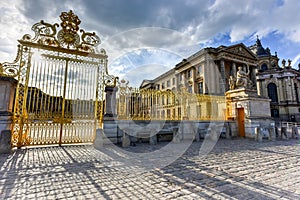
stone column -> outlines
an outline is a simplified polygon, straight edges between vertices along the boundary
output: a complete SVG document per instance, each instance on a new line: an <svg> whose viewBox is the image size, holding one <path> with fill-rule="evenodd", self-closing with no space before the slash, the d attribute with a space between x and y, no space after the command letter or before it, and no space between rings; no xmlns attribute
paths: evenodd
<svg viewBox="0 0 300 200"><path fill-rule="evenodd" d="M288 101L292 101L292 90L290 77L287 78L289 79L285 79L286 83L284 84L286 84L286 88L285 88L287 93L286 100Z"/></svg>
<svg viewBox="0 0 300 200"><path fill-rule="evenodd" d="M220 85L221 89L220 87L221 91L220 91L223 95L225 92L225 83L226 85L225 80L225 61L223 60L222 59L220 63L220 67L221 79L222 79Z"/></svg>
<svg viewBox="0 0 300 200"><path fill-rule="evenodd" d="M107 86L105 88L106 95L105 104L105 113L104 117L112 117L116 116L116 103L117 105L116 98L116 93L118 89L117 87Z"/></svg>
<svg viewBox="0 0 300 200"><path fill-rule="evenodd" d="M257 83L256 76L257 70L255 66L251 66L248 68L252 71L248 74L250 74L250 79L253 83L253 86L256 87L257 87Z"/></svg>
<svg viewBox="0 0 300 200"><path fill-rule="evenodd" d="M13 108L15 91L17 83L15 79L7 77L0 77L0 135L0 146L1 146L0 150L0 154L3 153L9 153L9 152L11 148L10 144L11 134L12 124Z"/></svg>
<svg viewBox="0 0 300 200"><path fill-rule="evenodd" d="M264 80L259 80L261 79L257 80L257 92L259 96L263 96L262 82Z"/></svg>
<svg viewBox="0 0 300 200"><path fill-rule="evenodd" d="M232 71L233 77L236 77L236 72L237 74L236 67L236 63L233 62L232 65Z"/></svg>
<svg viewBox="0 0 300 200"><path fill-rule="evenodd" d="M286 101L285 96L285 90L284 83L284 79L278 79L277 89L278 95L278 102L282 101Z"/></svg>
<svg viewBox="0 0 300 200"><path fill-rule="evenodd" d="M110 86L106 86L105 89L106 94L105 105L105 112L103 120L103 130L102 134L98 135L97 136L96 140L99 140L101 144L118 143L119 139L119 130L117 122L115 119L116 115L117 117L116 108L116 103L117 105L116 98L116 93L118 88L116 87Z"/></svg>

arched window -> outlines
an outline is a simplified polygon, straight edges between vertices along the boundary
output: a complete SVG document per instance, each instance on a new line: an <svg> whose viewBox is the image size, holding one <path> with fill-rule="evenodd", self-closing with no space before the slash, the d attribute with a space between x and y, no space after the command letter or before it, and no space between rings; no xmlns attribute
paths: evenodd
<svg viewBox="0 0 300 200"><path fill-rule="evenodd" d="M294 82L294 87L295 91L296 101L299 102L299 97L297 84L295 83Z"/></svg>
<svg viewBox="0 0 300 200"><path fill-rule="evenodd" d="M279 110L277 109L271 109L271 117L279 118L277 117L279 117Z"/></svg>
<svg viewBox="0 0 300 200"><path fill-rule="evenodd" d="M268 91L268 96L271 100L271 102L278 102L277 88L276 84L272 83L270 83L270 85L269 83L267 87Z"/></svg>
<svg viewBox="0 0 300 200"><path fill-rule="evenodd" d="M268 69L267 64L262 64L261 66L261 70L265 71L266 70Z"/></svg>

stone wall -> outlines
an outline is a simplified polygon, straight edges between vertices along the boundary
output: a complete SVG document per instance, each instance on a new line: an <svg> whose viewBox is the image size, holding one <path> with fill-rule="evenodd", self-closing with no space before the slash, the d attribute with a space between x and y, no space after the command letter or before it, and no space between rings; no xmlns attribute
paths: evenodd
<svg viewBox="0 0 300 200"><path fill-rule="evenodd" d="M217 130L219 136L229 138L237 136L237 127L236 122L232 121L223 122L219 121L195 121L189 120L169 121L151 120L153 121L137 120L133 121L127 120L104 120L103 132L99 131L96 140L98 145L113 143L115 144L119 143L119 144L123 143L124 146L128 146L132 143L141 142L148 142L151 144L155 144L160 141L167 141L180 142L181 140L185 140L198 141L205 138L210 134L212 130ZM128 138L131 141L128 144Z"/></svg>

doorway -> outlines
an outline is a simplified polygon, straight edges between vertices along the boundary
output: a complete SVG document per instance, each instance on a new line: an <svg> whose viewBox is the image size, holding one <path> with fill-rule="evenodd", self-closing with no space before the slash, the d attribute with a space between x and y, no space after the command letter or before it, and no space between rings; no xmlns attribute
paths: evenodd
<svg viewBox="0 0 300 200"><path fill-rule="evenodd" d="M237 109L238 119L238 129L239 137L245 137L245 132L244 117L244 108L239 108Z"/></svg>

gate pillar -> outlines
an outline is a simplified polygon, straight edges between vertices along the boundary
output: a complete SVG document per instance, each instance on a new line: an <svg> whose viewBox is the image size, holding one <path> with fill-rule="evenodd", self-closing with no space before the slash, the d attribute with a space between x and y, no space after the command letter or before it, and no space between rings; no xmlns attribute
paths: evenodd
<svg viewBox="0 0 300 200"><path fill-rule="evenodd" d="M107 85L104 90L106 94L105 99L105 112L103 120L103 132L99 132L99 134L97 133L96 139L94 144L95 148L102 146L104 144L114 143L118 143L119 141L119 135L118 131L119 131L117 122L115 121L116 119L116 103L117 105L116 98L116 93L118 89L118 88L113 85Z"/></svg>
<svg viewBox="0 0 300 200"><path fill-rule="evenodd" d="M106 94L105 105L105 111L104 118L111 117L115 117L116 115L116 93L118 89L117 87L111 86L106 86L105 89Z"/></svg>
<svg viewBox="0 0 300 200"><path fill-rule="evenodd" d="M15 90L17 83L17 82L14 78L8 77L0 77L0 129L0 154L3 153L7 153L9 152L11 148L10 141L7 141L7 138L11 139L11 128L12 124L13 108L13 104L14 100ZM10 136L7 135L9 134Z"/></svg>

